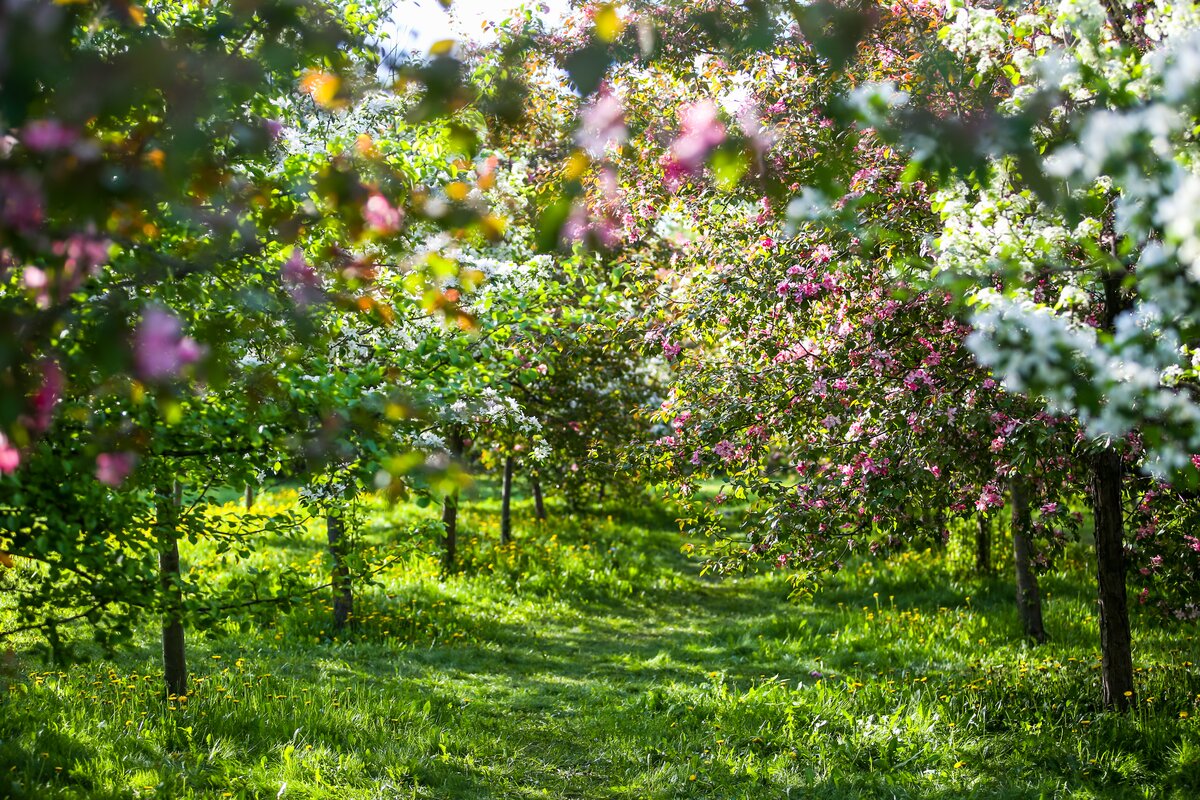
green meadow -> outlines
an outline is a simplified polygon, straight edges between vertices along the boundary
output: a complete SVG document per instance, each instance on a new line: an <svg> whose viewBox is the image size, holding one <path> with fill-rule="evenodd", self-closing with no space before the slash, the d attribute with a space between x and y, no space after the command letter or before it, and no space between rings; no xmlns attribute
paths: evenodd
<svg viewBox="0 0 1200 800"><path fill-rule="evenodd" d="M434 515L413 505L370 505L363 534L368 544L394 554L375 584L358 588L352 629L334 635L325 594L315 594L262 625L231 619L219 630L189 630L190 695L164 700L151 619L138 645L106 661L99 653L67 666L48 665L16 646L5 662L0 695L0 796L10 798L753 798L1192 798L1200 796L1200 651L1192 630L1134 611L1139 706L1126 716L1101 710L1097 637L1089 567L1082 547L1043 579L1050 644L1031 648L1019 635L1010 576L974 577L954 541L945 550L903 552L887 561L853 563L812 596L796 597L780 574L719 578L702 575L669 511L644 498L619 499L581 514L551 504L549 521L536 521L530 506L517 504L514 545L498 547L499 503L480 496L465 502L463 570L447 580L438 575L436 553L410 537ZM303 534L264 543L249 562L254 569L292 567L318 576L328 567L321 530L314 526ZM195 547L183 554L187 565L220 582L223 561L216 553ZM282 492L263 501L283 507L295 497Z"/></svg>

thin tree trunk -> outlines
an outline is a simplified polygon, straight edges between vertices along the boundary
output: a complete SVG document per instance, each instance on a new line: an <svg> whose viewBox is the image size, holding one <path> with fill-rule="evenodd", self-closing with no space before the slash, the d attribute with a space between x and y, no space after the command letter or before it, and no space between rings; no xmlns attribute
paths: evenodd
<svg viewBox="0 0 1200 800"><path fill-rule="evenodd" d="M457 538L458 488L454 489L443 498L442 521L444 527L443 556L442 572L447 575L454 571L456 562Z"/></svg>
<svg viewBox="0 0 1200 800"><path fill-rule="evenodd" d="M1090 493L1093 517L1097 566L1099 623L1100 627L1102 698L1106 706L1126 710L1134 700L1131 635L1128 612L1124 551L1124 525L1122 501L1123 473L1120 453L1110 446L1096 452L1091 459L1092 471ZM1104 301L1102 308L1101 329L1110 332L1114 331L1116 318L1130 306L1130 299L1122 287L1129 270L1124 268L1107 270L1103 273ZM1123 264L1119 250L1120 239L1115 229L1115 197L1110 197L1110 213L1106 215L1101 243L1106 244L1115 262Z"/></svg>
<svg viewBox="0 0 1200 800"><path fill-rule="evenodd" d="M975 535L975 565L976 573L981 576L987 576L991 574L992 568L992 549L991 522L987 515L981 513L978 518L978 528Z"/></svg>
<svg viewBox="0 0 1200 800"><path fill-rule="evenodd" d="M599 486L598 491L598 503L603 504L606 494L606 484L602 482Z"/></svg>
<svg viewBox="0 0 1200 800"><path fill-rule="evenodd" d="M1028 488L1023 480L1016 478L1011 482L1012 516L1012 531L1016 580L1018 614L1026 635L1041 645L1047 638L1043 623L1041 598L1036 575L1033 569L1030 537L1031 521Z"/></svg>
<svg viewBox="0 0 1200 800"><path fill-rule="evenodd" d="M156 504L156 524L159 549L159 563L160 583L164 596L164 607L162 624L162 650L165 685L168 697L187 695L187 677L185 635L183 619L180 557L178 545L178 519L182 496L182 484L175 480L173 487L159 486Z"/></svg>
<svg viewBox="0 0 1200 800"><path fill-rule="evenodd" d="M327 535L329 550L333 560L332 580L333 600L333 625L336 630L344 629L353 611L353 589L350 573L346 561L345 527L343 518L327 515Z"/></svg>
<svg viewBox="0 0 1200 800"><path fill-rule="evenodd" d="M505 460L503 479L501 521L501 544L506 546L511 543L511 500L514 459L510 454Z"/></svg>
<svg viewBox="0 0 1200 800"><path fill-rule="evenodd" d="M543 496L542 489L540 482L537 478L533 478L531 482L532 486L532 490L534 498L536 519L543 520L547 519Z"/></svg>
<svg viewBox="0 0 1200 800"><path fill-rule="evenodd" d="M1097 566L1099 618L1102 661L1101 672L1103 702L1107 706L1125 711L1130 705L1134 691L1130 624L1128 616L1122 498L1122 467L1120 453L1111 448L1105 448L1092 457L1091 504L1093 513Z"/></svg>
<svg viewBox="0 0 1200 800"><path fill-rule="evenodd" d="M443 500L442 521L444 528L443 553L443 561L442 570L444 575L450 575L456 568L457 534L457 524L459 500L459 491L457 487L446 494ZM461 458L464 444L464 437L456 427L447 438L451 454L456 458Z"/></svg>
<svg viewBox="0 0 1200 800"><path fill-rule="evenodd" d="M244 490L244 502L246 510L251 510L255 501L255 490L253 484L246 482Z"/></svg>

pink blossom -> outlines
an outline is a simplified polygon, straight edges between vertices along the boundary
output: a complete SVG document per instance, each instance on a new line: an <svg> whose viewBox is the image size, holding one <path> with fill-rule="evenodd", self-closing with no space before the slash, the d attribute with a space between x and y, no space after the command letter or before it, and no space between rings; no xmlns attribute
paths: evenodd
<svg viewBox="0 0 1200 800"><path fill-rule="evenodd" d="M96 468L95 475L98 481L106 485L114 487L120 486L132 471L137 461L136 454L125 451L120 452L106 453L99 454L96 459Z"/></svg>
<svg viewBox="0 0 1200 800"><path fill-rule="evenodd" d="M713 446L713 452L726 461L733 459L736 454L736 449L732 442L726 440L722 440Z"/></svg>
<svg viewBox="0 0 1200 800"><path fill-rule="evenodd" d="M21 458L19 450L10 444L5 434L0 433L0 474L10 474L16 471L20 464Z"/></svg>
<svg viewBox="0 0 1200 800"><path fill-rule="evenodd" d="M726 134L724 126L717 117L717 105L711 100L703 100L682 107L679 113L681 121L681 132L671 145L670 152L671 161L685 173L691 173L698 169L710 151L725 140Z"/></svg>
<svg viewBox="0 0 1200 800"><path fill-rule="evenodd" d="M363 219L369 229L378 233L389 234L397 232L400 228L403 216L401 210L392 206L385 196L379 193L373 193L366 202L362 209Z"/></svg>
<svg viewBox="0 0 1200 800"><path fill-rule="evenodd" d="M594 158L602 158L609 147L621 145L628 138L628 131L624 119L624 110L621 101L613 94L605 92L582 110L580 118L580 125L575 134L576 143Z"/></svg>
<svg viewBox="0 0 1200 800"><path fill-rule="evenodd" d="M44 432L50 425L53 415L54 408L62 394L64 382L62 371L58 364L53 361L48 361L42 364L42 385L30 400L31 416L29 422L29 428L36 433Z"/></svg>
<svg viewBox="0 0 1200 800"><path fill-rule="evenodd" d="M22 273L22 282L26 288L36 291L40 291L46 287L48 283L48 278L44 270L34 266L24 266Z"/></svg>
<svg viewBox="0 0 1200 800"><path fill-rule="evenodd" d="M55 254L64 257L64 267L67 273L80 279L85 275L92 275L97 268L107 262L112 243L106 238L91 234L79 233L54 244L52 249Z"/></svg>
<svg viewBox="0 0 1200 800"><path fill-rule="evenodd" d="M662 348L664 355L669 361L674 359L678 356L682 349L682 346L677 344L671 343L668 339L664 338L662 342Z"/></svg>
<svg viewBox="0 0 1200 800"><path fill-rule="evenodd" d="M994 482L990 482L984 486L980 495L975 504L976 509L981 512L985 512L990 508L1003 506L1003 500L998 485Z"/></svg>
<svg viewBox="0 0 1200 800"><path fill-rule="evenodd" d="M1057 502L1049 502L1043 505L1042 505L1040 509L1043 514L1054 514L1058 512L1059 506Z"/></svg>
<svg viewBox="0 0 1200 800"><path fill-rule="evenodd" d="M77 132L73 129L54 119L40 119L27 122L21 132L20 139L29 150L40 153L69 148L78 138Z"/></svg>
<svg viewBox="0 0 1200 800"><path fill-rule="evenodd" d="M303 249L295 248L289 258L283 265L281 269L281 279L284 285L288 290L294 302L301 306L307 305L320 297L321 289L321 281L314 269L307 263Z"/></svg>
<svg viewBox="0 0 1200 800"><path fill-rule="evenodd" d="M142 321L135 332L134 343L134 354L139 375L146 380L161 380L176 377L183 366L194 363L201 357L202 350L193 339L182 335L182 327L179 319L162 309L152 308L144 313Z"/></svg>

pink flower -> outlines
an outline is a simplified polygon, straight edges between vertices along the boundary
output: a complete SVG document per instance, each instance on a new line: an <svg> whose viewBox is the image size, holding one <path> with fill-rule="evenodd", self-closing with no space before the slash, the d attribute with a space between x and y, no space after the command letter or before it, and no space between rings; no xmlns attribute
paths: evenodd
<svg viewBox="0 0 1200 800"><path fill-rule="evenodd" d="M381 193L373 193L366 202L362 209L363 219L369 229L378 233L389 234L397 232L400 228L403 217L401 210L392 206L387 199Z"/></svg>
<svg viewBox="0 0 1200 800"><path fill-rule="evenodd" d="M78 138L77 132L57 120L49 119L27 121L21 133L21 140L29 150L40 153L69 148Z"/></svg>
<svg viewBox="0 0 1200 800"><path fill-rule="evenodd" d="M291 255L281 268L281 279L296 305L305 306L318 299L321 294L321 281L314 269L307 263L303 250L295 247Z"/></svg>
<svg viewBox="0 0 1200 800"><path fill-rule="evenodd" d="M1002 507L1003 501L998 485L994 482L990 482L984 486L980 496L976 501L975 506L978 511L984 512L993 507Z"/></svg>
<svg viewBox="0 0 1200 800"><path fill-rule="evenodd" d="M732 442L725 439L713 446L713 452L724 460L729 461L736 455L736 449Z"/></svg>
<svg viewBox="0 0 1200 800"><path fill-rule="evenodd" d="M686 105L679 110L681 122L681 133L673 142L670 149L670 159L683 173L691 173L698 169L711 150L722 143L727 138L724 126L717 117L717 107L712 100L705 100Z"/></svg>
<svg viewBox="0 0 1200 800"><path fill-rule="evenodd" d="M120 486L132 471L136 463L136 454L129 452L116 452L112 453L102 453L97 456L95 475L98 481L106 485L114 487Z"/></svg>
<svg viewBox="0 0 1200 800"><path fill-rule="evenodd" d="M56 242L52 249L55 254L65 257L64 266L69 273L79 275L95 273L96 268L107 262L112 243L108 239L92 234L74 234L61 242Z"/></svg>
<svg viewBox="0 0 1200 800"><path fill-rule="evenodd" d="M20 464L21 459L19 450L11 445L4 433L0 433L0 474L10 474L16 471Z"/></svg>
<svg viewBox="0 0 1200 800"><path fill-rule="evenodd" d="M1059 506L1057 502L1049 502L1041 506L1041 512L1044 514L1054 514L1058 512Z"/></svg>
<svg viewBox="0 0 1200 800"><path fill-rule="evenodd" d="M675 344L664 338L662 342L662 348L664 355L669 361L674 359L678 356L682 349L682 345Z"/></svg>
<svg viewBox="0 0 1200 800"><path fill-rule="evenodd" d="M621 101L611 93L605 92L582 110L580 117L580 125L575 134L576 143L594 158L602 158L610 147L619 146L628 138L628 132L624 119L624 111Z"/></svg>
<svg viewBox="0 0 1200 800"><path fill-rule="evenodd" d="M135 332L134 349L137 370L141 378L152 381L174 378L184 366L199 361L203 351L193 339L182 335L182 327L179 319L162 309L152 308L144 313L142 321Z"/></svg>
<svg viewBox="0 0 1200 800"><path fill-rule="evenodd" d="M62 371L58 364L53 361L48 361L42 364L42 385L34 395L30 403L31 415L28 426L36 433L44 432L50 425L53 415L54 408L62 394L64 382Z"/></svg>

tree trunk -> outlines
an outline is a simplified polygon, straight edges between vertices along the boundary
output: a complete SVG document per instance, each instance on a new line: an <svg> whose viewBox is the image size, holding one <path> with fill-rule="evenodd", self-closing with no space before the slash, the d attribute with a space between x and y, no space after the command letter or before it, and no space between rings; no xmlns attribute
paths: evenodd
<svg viewBox="0 0 1200 800"><path fill-rule="evenodd" d="M991 522L987 515L981 513L978 518L978 528L975 535L975 569L978 576L990 576L992 569L992 555Z"/></svg>
<svg viewBox="0 0 1200 800"><path fill-rule="evenodd" d="M503 479L501 521L501 544L506 546L511 543L511 500L514 459L510 454L505 460Z"/></svg>
<svg viewBox="0 0 1200 800"><path fill-rule="evenodd" d="M329 550L333 560L332 580L333 600L333 625L336 630L344 629L353 611L353 595L351 577L346 561L345 527L343 518L327 515L327 535Z"/></svg>
<svg viewBox="0 0 1200 800"><path fill-rule="evenodd" d="M1134 692L1130 625L1127 605L1126 570L1123 548L1122 467L1120 453L1111 448L1105 448L1092 457L1091 501L1093 513L1097 564L1099 617L1102 660L1101 670L1103 702L1107 706L1125 710L1130 706Z"/></svg>
<svg viewBox="0 0 1200 800"><path fill-rule="evenodd" d="M459 498L459 491L457 487L446 494L443 500L442 519L444 530L442 571L444 575L449 575L455 570L457 545L457 525ZM464 444L464 438L461 432L456 427L448 436L448 443L451 454L456 458L461 458Z"/></svg>
<svg viewBox="0 0 1200 800"><path fill-rule="evenodd" d="M1011 484L1012 514L1012 531L1016 580L1018 613L1025 634L1041 645L1048 639L1043 624L1041 599L1036 574L1033 569L1030 537L1031 521L1028 488L1024 481L1015 477Z"/></svg>
<svg viewBox="0 0 1200 800"><path fill-rule="evenodd" d="M255 498L255 490L253 484L246 482L244 490L244 502L246 510L251 510L254 504Z"/></svg>
<svg viewBox="0 0 1200 800"><path fill-rule="evenodd" d="M605 500L606 492L606 483L601 482L598 488L598 503L603 504Z"/></svg>
<svg viewBox="0 0 1200 800"><path fill-rule="evenodd" d="M173 487L163 486L158 487L156 505L156 524L159 549L159 563L160 583L164 596L164 606L162 624L162 650L165 685L168 697L187 695L187 676L185 637L183 618L180 558L178 544L178 519L182 496L182 484L175 480Z"/></svg>
<svg viewBox="0 0 1200 800"><path fill-rule="evenodd" d="M544 503L542 488L540 482L537 478L533 478L531 482L535 506L536 519L543 520L547 519Z"/></svg>

